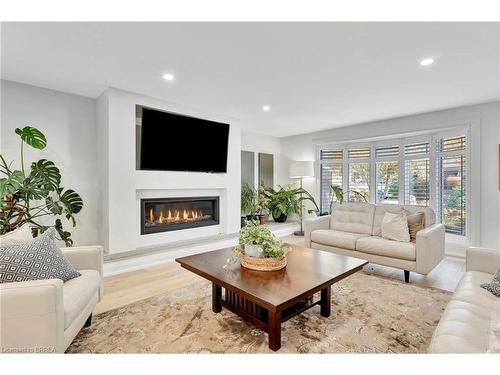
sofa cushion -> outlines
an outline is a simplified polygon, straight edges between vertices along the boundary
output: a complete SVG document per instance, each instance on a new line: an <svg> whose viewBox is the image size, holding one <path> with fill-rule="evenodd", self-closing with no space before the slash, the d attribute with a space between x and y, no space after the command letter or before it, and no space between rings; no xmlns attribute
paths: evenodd
<svg viewBox="0 0 500 375"><path fill-rule="evenodd" d="M487 290L498 297L500 297L500 266L498 267L497 267L495 275L494 275L492 280L488 283L484 283L480 285L483 288Z"/></svg>
<svg viewBox="0 0 500 375"><path fill-rule="evenodd" d="M416 242L416 238L417 232L425 228L425 216L424 212L420 212L410 213L411 212L405 210L406 213L407 211L407 221L410 237L410 241L412 242Z"/></svg>
<svg viewBox="0 0 500 375"><path fill-rule="evenodd" d="M33 280L49 279L58 278L64 281L67 281L80 275L67 259L57 245L55 237L57 235L53 227L47 230L41 235L26 243L8 246L0 245L0 283L9 282L19 282Z"/></svg>
<svg viewBox="0 0 500 375"><path fill-rule="evenodd" d="M79 270L81 276L72 279L64 283L63 290L64 312L64 329L68 328L89 302L93 295L97 293L100 286L101 279L99 273L95 270Z"/></svg>
<svg viewBox="0 0 500 375"><path fill-rule="evenodd" d="M33 238L31 230L28 224L24 224L24 225L12 231L0 236L0 246L9 246L14 245L23 244L34 239Z"/></svg>
<svg viewBox="0 0 500 375"><path fill-rule="evenodd" d="M409 205L378 204L375 209L373 225L372 235L379 236L381 235L381 225L385 212L398 213L402 209L407 211L407 215L418 212L423 212L425 215L425 227L435 224L435 215L434 210L428 207Z"/></svg>
<svg viewBox="0 0 500 375"><path fill-rule="evenodd" d="M450 303L448 304L434 333L429 351L435 353L484 353L491 348L491 341L492 328L500 312L500 299L499 299L480 287L481 283L491 279L491 274L474 271L468 271L458 285Z"/></svg>
<svg viewBox="0 0 500 375"><path fill-rule="evenodd" d="M410 242L400 242L386 239L376 236L359 238L356 242L356 250L362 252L382 256L414 261L416 259L415 244Z"/></svg>
<svg viewBox="0 0 500 375"><path fill-rule="evenodd" d="M356 241L360 238L369 236L365 234L353 233L334 230L316 230L311 233L311 240L316 243L326 245L333 246L345 249L355 250Z"/></svg>
<svg viewBox="0 0 500 375"><path fill-rule="evenodd" d="M375 205L364 203L352 203L342 204L334 203L332 208L330 228L339 231L364 234L370 235L372 233L373 219L375 211Z"/></svg>
<svg viewBox="0 0 500 375"><path fill-rule="evenodd" d="M381 226L382 237L386 239L398 241L403 242L410 242L410 236L406 214L402 210L398 213L385 212L383 219Z"/></svg>

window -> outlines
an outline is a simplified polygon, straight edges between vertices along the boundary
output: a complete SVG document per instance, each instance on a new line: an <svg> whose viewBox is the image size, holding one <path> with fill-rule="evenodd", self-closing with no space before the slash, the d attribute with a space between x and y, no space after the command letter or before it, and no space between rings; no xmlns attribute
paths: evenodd
<svg viewBox="0 0 500 375"><path fill-rule="evenodd" d="M321 212L330 212L330 205L333 199L331 186L337 186L342 187L343 165L339 163L332 163L330 164L321 164L321 195L320 208Z"/></svg>
<svg viewBox="0 0 500 375"><path fill-rule="evenodd" d="M375 150L376 168L376 193L375 198L377 203L399 204L399 182L398 178L399 173L398 169L399 145L385 145L383 146L377 146Z"/></svg>
<svg viewBox="0 0 500 375"><path fill-rule="evenodd" d="M437 156L437 190L437 213L438 221L444 224L446 232L462 236L466 235L466 179L465 140L465 136L459 136L450 138L442 138L437 140L436 148Z"/></svg>
<svg viewBox="0 0 500 375"><path fill-rule="evenodd" d="M467 180L471 161L467 159L467 129L457 129L450 132L429 134L407 139L387 139L370 143L338 145L331 149L319 150L320 170L321 211L329 211L332 198L331 185L340 186L346 194L345 199L351 202L360 202L369 201L377 203L418 205L433 208L436 213L436 221L444 224L448 234L467 236L467 219L470 223L468 200L470 196Z"/></svg>
<svg viewBox="0 0 500 375"><path fill-rule="evenodd" d="M430 206L430 183L429 158L422 159L406 160L405 165L405 204L411 205Z"/></svg>
<svg viewBox="0 0 500 375"><path fill-rule="evenodd" d="M367 162L356 163L351 161L349 164L349 194L348 198L350 202L369 202L370 178L370 164Z"/></svg>
<svg viewBox="0 0 500 375"><path fill-rule="evenodd" d="M376 181L377 179L376 187L377 191L376 195L376 199L377 203L382 203L399 204L399 193L398 170L398 161L389 161L387 162L376 162Z"/></svg>
<svg viewBox="0 0 500 375"><path fill-rule="evenodd" d="M333 199L331 186L338 186L343 188L343 149L337 150L321 150L320 155L320 176L321 180L320 185L320 212L330 212L330 205Z"/></svg>
<svg viewBox="0 0 500 375"><path fill-rule="evenodd" d="M370 147L366 148L354 148L348 150L349 167L348 186L349 193L347 198L351 202L368 202L370 199Z"/></svg>

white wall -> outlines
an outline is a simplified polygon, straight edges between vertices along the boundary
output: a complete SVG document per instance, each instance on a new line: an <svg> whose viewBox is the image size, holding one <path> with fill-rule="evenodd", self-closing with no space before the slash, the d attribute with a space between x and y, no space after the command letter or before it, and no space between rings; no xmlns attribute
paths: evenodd
<svg viewBox="0 0 500 375"><path fill-rule="evenodd" d="M71 232L75 245L98 244L98 217L99 209L98 198L100 186L100 180L96 170L98 164L96 139L95 100L88 98L17 83L9 81L1 80L1 135L0 146L2 155L8 160L16 160L15 166L19 168L19 138L14 132L15 128L29 125L40 129L46 136L48 143L46 149L40 151L25 146L25 167L29 167L30 162L42 158L46 158L53 161L60 169L62 174L62 187L75 189L82 197L84 202L83 210L77 215L77 227L72 229L70 223L63 219L63 224Z"/></svg>
<svg viewBox="0 0 500 375"><path fill-rule="evenodd" d="M279 178L280 164L280 138L241 130L241 150L254 152L255 174L255 185L258 186L258 175L259 171L258 166L258 153L274 154L273 162L274 180L274 184L276 186Z"/></svg>
<svg viewBox="0 0 500 375"><path fill-rule="evenodd" d="M116 89L110 88L98 100L100 111L98 121L100 126L107 126L107 139L102 145L103 149L99 151L103 158L102 162L107 164L108 180L108 191L104 194L109 216L103 219L103 229L109 233L106 246L110 254L114 254L192 237L237 232L240 224L240 128L235 122L216 114L201 112L195 109ZM135 164L135 108L136 104L220 122L230 122L230 127L227 174L215 174L184 172L150 171L137 171ZM140 235L139 201L144 197L200 195L206 195L213 193L221 195L221 215L224 221L220 225L180 231L144 235Z"/></svg>
<svg viewBox="0 0 500 375"><path fill-rule="evenodd" d="M500 142L500 101L495 102L469 106L405 117L338 128L289 137L281 138L281 154L280 161L279 182L285 184L288 180L288 165L291 160L316 160L315 148L318 143L334 143L360 139L365 139L422 131L429 131L452 126L454 123L461 124L470 120L479 120L480 134L480 148L471 150L480 160L480 219L480 245L500 249L500 196L498 176L499 171L498 150ZM316 179L309 179L306 184L306 188L312 193L316 193Z"/></svg>

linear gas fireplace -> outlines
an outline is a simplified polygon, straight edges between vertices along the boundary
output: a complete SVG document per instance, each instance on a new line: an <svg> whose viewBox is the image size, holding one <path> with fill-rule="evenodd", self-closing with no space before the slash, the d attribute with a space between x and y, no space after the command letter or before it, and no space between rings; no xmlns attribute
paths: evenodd
<svg viewBox="0 0 500 375"><path fill-rule="evenodd" d="M146 234L185 229L219 224L219 197L185 197L179 198L174 198L141 199L141 234Z"/></svg>

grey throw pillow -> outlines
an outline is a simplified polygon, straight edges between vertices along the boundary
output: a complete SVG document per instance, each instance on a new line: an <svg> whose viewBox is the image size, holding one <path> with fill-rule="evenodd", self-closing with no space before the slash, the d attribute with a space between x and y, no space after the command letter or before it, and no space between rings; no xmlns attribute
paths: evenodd
<svg viewBox="0 0 500 375"><path fill-rule="evenodd" d="M44 279L58 278L65 281L82 275L74 269L56 244L56 233L54 228L50 228L38 237L27 243L0 247L0 283L15 282Z"/></svg>
<svg viewBox="0 0 500 375"><path fill-rule="evenodd" d="M496 272L491 282L487 283L481 284L481 287L489 291L493 294L500 297L500 267L497 267Z"/></svg>

